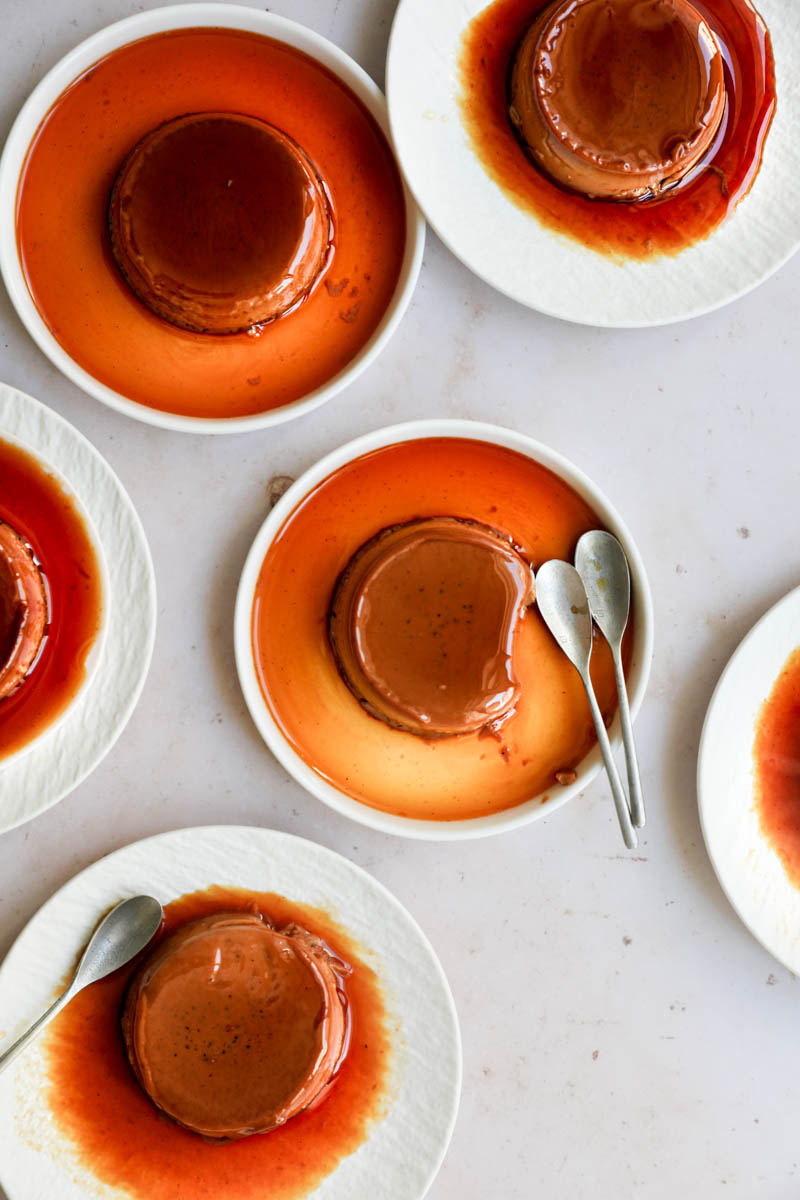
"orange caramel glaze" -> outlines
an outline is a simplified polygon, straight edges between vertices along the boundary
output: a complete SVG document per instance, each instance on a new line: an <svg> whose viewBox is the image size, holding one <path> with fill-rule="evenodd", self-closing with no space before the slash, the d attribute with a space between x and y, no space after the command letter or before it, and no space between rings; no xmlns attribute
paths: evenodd
<svg viewBox="0 0 800 1200"><path fill-rule="evenodd" d="M555 775L575 768L595 742L591 717L578 675L559 650L534 608L521 619L514 647L513 670L519 685L519 698L495 738L472 732L455 738L428 739L390 727L366 713L341 678L327 636L327 614L335 582L358 548L385 527L448 512L505 532L535 568L550 557L571 559L580 534L601 525L596 514L569 486L544 467L506 448L463 439L429 438L397 444L372 452L337 470L315 488L287 519L268 551L257 582L252 626L255 664L266 703L292 749L323 779L370 807L410 818L448 820L478 817L512 807L558 784ZM602 711L611 714L616 708L613 668L606 644L598 636L593 653L593 675Z"/></svg>
<svg viewBox="0 0 800 1200"><path fill-rule="evenodd" d="M9 697L21 686L34 664L43 643L49 615L45 580L29 545L10 524L0 521L0 701Z"/></svg>
<svg viewBox="0 0 800 1200"><path fill-rule="evenodd" d="M800 648L796 648L788 659L759 715L754 746L755 797L761 832L781 860L788 878L794 886L800 888Z"/></svg>
<svg viewBox="0 0 800 1200"><path fill-rule="evenodd" d="M517 552L511 540L489 527L449 516L406 523L382 531L357 551L336 586L329 614L329 637L342 677L370 715L422 736L449 736L480 729L505 717L518 698L519 687L513 672L513 644L526 606L533 601L533 578L529 565Z"/></svg>
<svg viewBox="0 0 800 1200"><path fill-rule="evenodd" d="M135 401L163 411L208 418L247 416L280 407L327 383L360 353L382 320L397 285L405 248L406 213L401 180L389 145L372 117L349 89L315 60L272 39L228 29L192 29L161 34L131 43L96 63L60 96L39 127L24 164L17 196L17 238L20 258L31 295L48 329L73 360L94 378ZM291 314L265 327L257 337L243 332L221 338L176 328L150 312L132 293L113 261L107 227L107 208L114 181L125 159L142 139L166 122L189 113L240 113L275 126L301 146L324 182L332 209L335 233L330 262L319 285Z"/></svg>
<svg viewBox="0 0 800 1200"><path fill-rule="evenodd" d="M540 223L599 252L616 257L641 259L660 254L675 254L709 235L733 210L752 185L760 165L764 144L775 109L775 76L770 37L762 20L748 0L694 0L691 7L704 19L721 49L727 105L713 143L677 184L659 197L636 203L592 198L561 186L535 167L516 135L509 116L509 80L515 53L532 23L551 6L549 0L494 0L465 29L460 57L461 113L470 142L486 171L515 205L534 216Z"/></svg>
<svg viewBox="0 0 800 1200"><path fill-rule="evenodd" d="M509 115L536 163L558 183L590 196L629 200L651 197L678 182L710 150L724 113L725 97L722 53L704 19L688 0L587 0L556 0L530 27L517 50L511 72Z"/></svg>
<svg viewBox="0 0 800 1200"><path fill-rule="evenodd" d="M62 489L60 483L23 449L0 440L0 521L8 523L29 546L46 585L48 616L40 649L25 678L15 691L0 701L0 758L18 750L39 734L60 715L73 698L85 679L86 660L101 627L103 596L99 564L87 530L71 498Z"/></svg>
<svg viewBox="0 0 800 1200"><path fill-rule="evenodd" d="M322 1100L346 1051L347 1017L343 980L348 968L332 958L320 942L296 924L280 931L256 914L233 911L201 918L177 929L148 954L128 987L121 1022L128 1057L138 1081L156 1105L181 1125L212 1140L231 1140L269 1131Z"/></svg>
<svg viewBox="0 0 800 1200"><path fill-rule="evenodd" d="M233 911L260 914L280 929L295 922L323 941L336 957L351 966L345 985L350 1038L346 1055L324 1100L271 1132L224 1144L206 1141L162 1116L139 1086L128 1064L119 1024L120 1006L136 963L81 992L54 1022L45 1040L49 1079L47 1098L54 1122L69 1139L81 1163L105 1184L122 1190L134 1200L201 1200L301 1200L366 1139L371 1123L380 1119L391 1101L388 1086L391 1052L379 979L364 960L364 951L323 911L271 894L224 887L213 887L167 904L161 938L190 921Z"/></svg>
<svg viewBox="0 0 800 1200"><path fill-rule="evenodd" d="M115 261L132 290L153 313L176 325L198 332L225 334L240 332L283 316L306 298L326 265L332 234L330 212L322 182L302 149L285 134L261 121L235 114L207 113L188 115L166 123L143 140L128 157L115 181L109 208L109 232Z"/></svg>

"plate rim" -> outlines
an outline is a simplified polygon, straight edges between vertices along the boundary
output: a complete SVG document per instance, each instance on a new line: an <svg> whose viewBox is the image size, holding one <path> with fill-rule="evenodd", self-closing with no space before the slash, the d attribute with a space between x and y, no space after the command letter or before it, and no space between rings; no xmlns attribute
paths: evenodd
<svg viewBox="0 0 800 1200"><path fill-rule="evenodd" d="M706 853L720 889L740 922L754 940L776 960L793 974L800 974L800 953L794 961L781 949L772 944L769 938L756 932L743 913L734 891L725 877L713 847L713 836L709 831L709 816L706 799L710 786L706 787L705 775L709 769L706 760L710 752L709 745L718 708L739 657L763 632L764 628L781 610L796 606L800 614L800 584L782 596L759 617L740 640L728 659L717 681L705 712L698 749L695 777L696 781L698 815Z"/></svg>
<svg viewBox="0 0 800 1200"><path fill-rule="evenodd" d="M79 429L59 413L34 397L7 384L0 382L0 439L6 434L20 439L14 424L14 434L8 434L8 425L1 415L4 401L17 402L21 421L25 419L25 411L35 414L42 425L65 435L95 469L101 471L116 493L128 523L128 530L135 540L147 581L146 612L145 616L147 636L140 653L138 677L124 705L109 725L111 735L100 748L93 751L89 765L83 766L62 789L41 798L24 812L8 821L0 814L0 835L15 829L54 807L94 772L116 743L126 728L142 694L148 675L154 649L157 624L157 596L155 572L148 540L140 517L126 489L116 472L100 452ZM113 612L118 600L113 586L109 556L93 514L93 508L98 502L96 496L78 495L82 505L93 521L108 573L108 615L106 635L93 677L78 695L87 697L96 686L100 667L108 653ZM19 756L8 760L8 771L26 770L31 761L49 755L52 749L50 736L63 734L69 715L75 715L71 704L59 729L51 726ZM68 474L62 471L72 492L78 493ZM4 766L0 771L0 799L2 798ZM26 437L27 444L39 454L36 444Z"/></svg>

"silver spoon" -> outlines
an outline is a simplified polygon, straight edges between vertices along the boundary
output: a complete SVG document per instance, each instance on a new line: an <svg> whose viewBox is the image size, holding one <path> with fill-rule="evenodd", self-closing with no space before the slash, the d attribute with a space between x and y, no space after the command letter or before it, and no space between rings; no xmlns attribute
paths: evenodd
<svg viewBox="0 0 800 1200"><path fill-rule="evenodd" d="M124 901L113 908L98 925L83 954L69 987L31 1027L0 1056L0 1072L12 1062L78 992L88 985L105 977L131 960L147 945L157 931L163 918L162 906L152 897L141 895Z"/></svg>
<svg viewBox="0 0 800 1200"><path fill-rule="evenodd" d="M596 530L584 534L579 541L576 551L575 564L586 589L591 614L609 645L614 666L618 696L621 727L626 764L632 823L637 828L644 827L646 819L621 652L622 639L628 621L630 605L630 575L628 563L621 544L613 535L605 531Z"/></svg>
<svg viewBox="0 0 800 1200"><path fill-rule="evenodd" d="M627 801L613 757L605 726L593 688L589 671L592 643L592 621L586 592L580 576L571 564L557 560L550 560L542 565L536 576L536 601L541 615L559 645L578 672L585 688L602 756L614 800L620 827L626 847L633 850L638 844L636 834L631 822Z"/></svg>

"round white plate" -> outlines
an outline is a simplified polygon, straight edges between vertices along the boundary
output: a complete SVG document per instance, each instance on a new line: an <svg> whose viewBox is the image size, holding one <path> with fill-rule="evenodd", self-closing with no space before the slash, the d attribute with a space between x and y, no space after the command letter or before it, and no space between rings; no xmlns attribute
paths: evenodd
<svg viewBox="0 0 800 1200"><path fill-rule="evenodd" d="M163 901L215 884L275 892L329 912L364 949L365 957L382 981L389 1028L398 1030L389 1089L392 1101L386 1116L371 1127L367 1140L313 1192L314 1200L348 1200L380 1196L381 1200L419 1200L428 1189L449 1143L456 1115L461 1083L461 1052L457 1018L447 982L428 940L398 901L366 872L330 850L287 834L247 827L207 827L176 831L129 845L92 865L63 887L31 920L10 951L0 971L0 1027L10 1039L43 1010L100 916L116 901L144 891ZM129 1193L98 1183L54 1124L45 1098L46 1070L42 1049L35 1045L0 1078L0 1126L3 1130L0 1181L10 1200L78 1200L100 1195L107 1200L125 1200ZM271 1196L268 1179L264 1188L264 1200ZM135 1151L146 1156L146 1145Z"/></svg>
<svg viewBox="0 0 800 1200"><path fill-rule="evenodd" d="M125 727L143 686L152 653L156 622L155 581L149 550L139 518L116 475L90 443L62 417L33 398L0 383L0 438L7 433L38 453L66 479L92 520L104 553L109 583L106 638L95 673L58 725L47 731L26 753L0 767L0 834L30 819L61 800L97 766Z"/></svg>
<svg viewBox="0 0 800 1200"><path fill-rule="evenodd" d="M769 610L744 639L725 668L712 697L703 727L698 762L698 790L700 819L708 853L721 886L740 919L768 951L793 972L800 975L800 891L791 885L779 858L761 835L754 799L753 748L758 717L792 651L800 645L800 587Z"/></svg>
<svg viewBox="0 0 800 1200"><path fill-rule="evenodd" d="M281 41L316 59L356 95L391 143L385 97L369 75L349 56L327 39L298 23L267 11L226 3L188 3L141 12L110 25L77 46L49 71L27 100L9 133L0 162L0 269L17 314L42 351L73 382L89 394L129 416L157 426L198 433L236 433L276 424L313 410L344 388L368 367L391 338L409 304L421 268L426 226L409 190L404 186L406 209L406 248L395 291L380 324L362 350L336 375L325 384L296 401L262 413L232 418L201 418L165 412L137 403L94 378L71 358L54 337L40 315L27 288L17 249L15 212L18 183L27 150L43 117L65 89L95 62L129 42L174 29L208 27L243 30Z"/></svg>
<svg viewBox="0 0 800 1200"><path fill-rule="evenodd" d="M637 327L669 323L708 312L748 292L780 267L800 244L800 209L795 201L800 168L800 26L793 0L758 0L757 6L770 29L776 65L777 109L767 140L762 166L753 187L732 216L707 239L673 257L621 262L587 249L574 240L554 233L517 207L487 173L471 147L460 116L458 62L462 34L473 17L487 6L484 0L401 0L394 20L387 64L387 98L396 151L419 205L442 240L473 271L497 289L533 309L574 322L598 326Z"/></svg>
<svg viewBox="0 0 800 1200"><path fill-rule="evenodd" d="M380 429L359 438L335 450L306 471L276 503L257 534L246 559L238 589L234 620L234 644L238 675L251 716L272 753L301 786L341 814L382 832L426 840L469 839L503 832L546 817L585 789L602 769L601 753L597 745L579 764L575 783L560 787L545 806L540 795L508 809L484 817L444 821L414 819L374 809L348 795L318 774L290 745L264 699L255 664L252 646L252 616L256 585L265 555L288 517L320 482L348 463L379 448L414 439L439 437L469 439L500 445L541 463L573 488L593 508L606 528L614 533L623 545L630 566L634 619L634 651L627 682L632 716L636 717L645 696L653 652L654 614L648 580L641 556L625 523L598 486L566 458L531 438L500 426L468 420L441 419L416 421ZM608 732L615 751L622 745L618 713Z"/></svg>

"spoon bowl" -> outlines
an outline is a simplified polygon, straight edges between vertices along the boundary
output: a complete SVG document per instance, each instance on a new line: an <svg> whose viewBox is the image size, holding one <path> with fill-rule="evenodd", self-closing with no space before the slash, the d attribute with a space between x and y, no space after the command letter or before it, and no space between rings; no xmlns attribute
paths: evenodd
<svg viewBox="0 0 800 1200"><path fill-rule="evenodd" d="M31 1027L0 1056L0 1073L9 1065L79 991L90 984L104 978L126 964L145 948L160 927L163 920L163 911L159 902L150 896L140 895L119 903L100 921L82 955L72 980L67 989Z"/></svg>
<svg viewBox="0 0 800 1200"><path fill-rule="evenodd" d="M621 729L626 762L631 817L634 827L644 827L646 819L638 764L633 737L632 724L622 657L622 640L628 621L630 609L630 574L627 559L619 541L607 531L595 530L583 534L576 547L575 564L587 594L591 615L606 639L612 654L618 697Z"/></svg>

